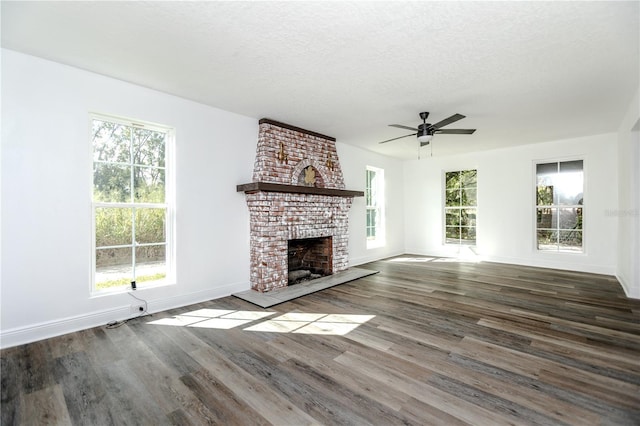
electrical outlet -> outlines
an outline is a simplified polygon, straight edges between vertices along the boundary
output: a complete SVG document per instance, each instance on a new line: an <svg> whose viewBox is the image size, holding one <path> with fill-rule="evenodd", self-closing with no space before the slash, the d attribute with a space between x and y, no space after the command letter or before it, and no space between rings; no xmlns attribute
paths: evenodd
<svg viewBox="0 0 640 426"><path fill-rule="evenodd" d="M133 314L140 314L144 312L145 310L145 305L141 303L137 304L131 304L130 307L130 313Z"/></svg>

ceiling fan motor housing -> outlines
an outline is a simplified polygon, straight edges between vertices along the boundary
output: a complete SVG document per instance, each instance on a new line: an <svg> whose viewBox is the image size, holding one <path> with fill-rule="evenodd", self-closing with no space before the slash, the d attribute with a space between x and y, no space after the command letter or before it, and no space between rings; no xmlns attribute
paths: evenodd
<svg viewBox="0 0 640 426"><path fill-rule="evenodd" d="M429 135L433 135L434 133L434 129L430 129L431 125L430 123L426 123L418 125L418 130L417 137Z"/></svg>

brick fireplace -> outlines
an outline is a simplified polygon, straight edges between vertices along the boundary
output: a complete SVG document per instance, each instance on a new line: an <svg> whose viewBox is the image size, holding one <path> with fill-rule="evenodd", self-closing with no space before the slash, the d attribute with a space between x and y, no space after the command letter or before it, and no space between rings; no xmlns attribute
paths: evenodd
<svg viewBox="0 0 640 426"><path fill-rule="evenodd" d="M327 275L348 269L348 212L354 196L364 196L363 192L345 190L334 138L267 119L261 119L259 123L259 133L252 183L238 185L237 190L245 192L250 215L250 279L252 289L262 293L287 286L289 274L289 256L292 245L300 250L314 240L322 239L324 246L315 249L321 263L324 256L324 266L312 266L323 270Z"/></svg>

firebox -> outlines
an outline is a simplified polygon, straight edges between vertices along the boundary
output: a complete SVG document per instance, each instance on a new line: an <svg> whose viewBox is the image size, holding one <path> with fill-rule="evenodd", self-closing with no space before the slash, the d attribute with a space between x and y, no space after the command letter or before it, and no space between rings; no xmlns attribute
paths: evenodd
<svg viewBox="0 0 640 426"><path fill-rule="evenodd" d="M288 285L296 284L305 281L318 278L332 274L333 254L332 236L324 237L288 240Z"/></svg>

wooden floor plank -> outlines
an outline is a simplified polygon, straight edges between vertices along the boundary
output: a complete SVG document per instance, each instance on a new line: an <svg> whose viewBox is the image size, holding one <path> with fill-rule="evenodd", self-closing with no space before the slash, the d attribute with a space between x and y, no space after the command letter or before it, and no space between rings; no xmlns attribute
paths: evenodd
<svg viewBox="0 0 640 426"><path fill-rule="evenodd" d="M48 387L28 394L24 394L21 406L20 422L14 423L1 423L4 424L46 425L72 425L71 419L67 410L66 404L62 389L59 385L53 385Z"/></svg>
<svg viewBox="0 0 640 426"><path fill-rule="evenodd" d="M103 385L88 357L84 352L76 352L56 359L54 370L56 381L61 386L69 415L73 424L90 424L94 425L113 424L116 413L108 402L107 395Z"/></svg>
<svg viewBox="0 0 640 426"><path fill-rule="evenodd" d="M238 366L211 349L204 349L195 352L192 356L205 368L232 390L250 406L267 420L274 424L313 425L316 421L277 392L273 392L265 381L261 381L249 372L244 370Z"/></svg>
<svg viewBox="0 0 640 426"><path fill-rule="evenodd" d="M615 278L603 275L483 262L478 263L411 255L406 255L362 265L380 273L265 309L231 296L133 319L116 328L98 327L1 351L1 425L63 424L254 425L376 424L519 425L640 425L640 301L627 299ZM222 310L232 316L195 325L172 318Z"/></svg>

